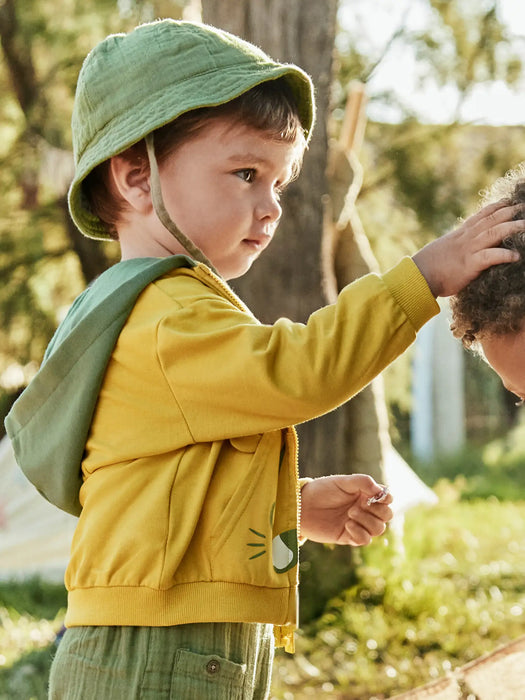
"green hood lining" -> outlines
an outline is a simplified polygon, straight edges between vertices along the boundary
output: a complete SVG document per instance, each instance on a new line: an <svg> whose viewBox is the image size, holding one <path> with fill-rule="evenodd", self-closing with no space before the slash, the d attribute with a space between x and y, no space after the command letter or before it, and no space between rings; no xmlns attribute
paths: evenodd
<svg viewBox="0 0 525 700"><path fill-rule="evenodd" d="M47 500L68 513L79 516L81 509L79 493L82 484L81 463L95 408L107 365L119 335L138 297L147 285L160 276L180 267L193 267L197 264L187 256L178 255L167 258L139 258L120 262L105 272L75 300L66 317L57 330L46 351L40 370L12 407L5 420L6 431L12 443L17 462L28 479Z"/></svg>

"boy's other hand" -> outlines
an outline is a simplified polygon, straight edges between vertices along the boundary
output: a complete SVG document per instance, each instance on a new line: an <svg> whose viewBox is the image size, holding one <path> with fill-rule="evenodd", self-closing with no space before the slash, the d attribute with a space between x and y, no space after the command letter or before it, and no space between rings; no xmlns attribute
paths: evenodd
<svg viewBox="0 0 525 700"><path fill-rule="evenodd" d="M501 201L486 206L453 231L429 243L413 256L413 260L425 278L433 295L445 297L456 294L480 273L491 265L512 262L520 258L516 252L498 247L503 239L524 230L525 226L524 221L512 221L513 216L523 209L523 205L507 206Z"/></svg>
<svg viewBox="0 0 525 700"><path fill-rule="evenodd" d="M386 523L394 516L389 506L393 499L389 493L378 502L368 504L368 500L381 494L384 488L370 476L362 474L336 475L317 478L306 483L301 490L301 513L300 536L317 542L359 546L369 544L373 537L380 535L385 531Z"/></svg>

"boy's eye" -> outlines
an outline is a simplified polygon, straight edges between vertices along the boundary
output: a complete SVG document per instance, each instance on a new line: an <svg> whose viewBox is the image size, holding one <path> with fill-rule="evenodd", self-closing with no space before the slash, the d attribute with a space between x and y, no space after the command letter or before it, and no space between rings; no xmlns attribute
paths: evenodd
<svg viewBox="0 0 525 700"><path fill-rule="evenodd" d="M239 177L246 182L250 183L254 181L255 175L255 170L252 168L245 168L247 169L238 170L235 174Z"/></svg>

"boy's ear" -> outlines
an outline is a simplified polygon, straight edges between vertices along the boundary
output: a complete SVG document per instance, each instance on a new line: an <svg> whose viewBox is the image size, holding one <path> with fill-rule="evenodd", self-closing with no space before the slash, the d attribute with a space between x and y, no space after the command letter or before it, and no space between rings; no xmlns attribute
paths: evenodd
<svg viewBox="0 0 525 700"><path fill-rule="evenodd" d="M118 192L128 203L133 208L143 212L152 206L151 201L149 175L150 177L149 167L145 158L138 158L130 159L122 155L112 156L110 163L110 169L114 184Z"/></svg>

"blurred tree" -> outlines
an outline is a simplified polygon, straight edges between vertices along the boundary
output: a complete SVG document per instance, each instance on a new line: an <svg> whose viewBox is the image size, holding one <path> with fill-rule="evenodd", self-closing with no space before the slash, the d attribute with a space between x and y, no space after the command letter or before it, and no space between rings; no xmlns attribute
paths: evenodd
<svg viewBox="0 0 525 700"><path fill-rule="evenodd" d="M3 282L0 294L0 373L11 367L3 382L7 389L15 389L27 379L18 367L13 371L13 358L22 366L38 361L56 325L59 308L69 303L82 286L107 266L108 261L101 246L85 247L83 238L71 224L67 211L65 195L72 171L72 158L70 150L69 119L75 80L82 59L98 32L105 33L111 29L106 2L84 4L82 12L72 0L52 2L6 0L0 6L0 39L3 60L0 66L0 83L3 97L0 109L2 144L0 155L0 266ZM55 19L58 13L67 20L58 24Z"/></svg>
<svg viewBox="0 0 525 700"><path fill-rule="evenodd" d="M155 18L157 12L180 16L183 2L135 2L131 0L91 0L81 3L70 0L4 0L0 5L0 88L2 95L0 110L0 267L2 278L0 293L0 408L3 416L15 392L25 384L38 363L63 311L83 287L116 259L117 246L113 244L93 243L80 234L68 215L66 195L73 169L69 123L76 80L83 58L95 43L111 32L126 31L142 20Z"/></svg>
<svg viewBox="0 0 525 700"><path fill-rule="evenodd" d="M344 22L345 30L338 35L338 70L334 76L335 114L341 122L349 80L359 80L368 86L383 61L395 53L396 58L410 54L414 60L415 86L425 88L432 84L449 88L447 96L452 105L449 123L445 125L422 124L412 105L407 104L394 81L390 89L377 92L367 89L370 106L382 105L385 114L398 124L396 128L380 135L381 128L369 130L367 144L373 151L372 160L365 169L365 178L358 205L368 193L384 186L395 189L395 206L413 212L420 221L423 241L450 228L459 216L465 216L477 203L478 191L525 157L523 147L513 153L497 135L497 130L468 129L474 136L474 144L466 133L462 108L475 90L483 83L500 80L511 86L523 79L523 45L525 37L514 37L511 29L500 21L501 0L485 0L476 4L466 0L412 0L402 3L367 0L340 0L340 7L353 17ZM386 13L389 7L398 10L390 21L390 29L381 41L369 20L369 13L386 4L381 10ZM420 19L417 30L406 26L407 13L415 8L427 14L426 23ZM464 160L460 163L456 153L459 145ZM477 118L482 121L485 115L480 111ZM420 109L428 118L429 110Z"/></svg>
<svg viewBox="0 0 525 700"><path fill-rule="evenodd" d="M322 198L328 191L327 175L328 137L326 126L330 111L330 88L332 80L332 61L336 24L337 0L321 3L309 0L273 0L263 3L253 0L238 1L204 0L202 4L203 20L244 37L260 46L276 59L298 63L314 78L317 98L317 125L305 160L301 178L288 189L283 208L283 215L274 243L245 278L233 282L236 288L261 320L271 322L283 315L303 322L313 311L326 303L323 288L322 270L320 261L323 229L323 213ZM341 441L344 432L344 416L332 414L320 420L322 427L317 421L301 431L302 455L302 471L311 476L326 474L336 463L344 471L343 458L347 453Z"/></svg>
<svg viewBox="0 0 525 700"><path fill-rule="evenodd" d="M512 27L501 24L501 2L497 0L472 3L467 0L411 0L403 3L369 0L340 0L340 16L344 29L337 38L339 68L334 81L334 130L341 123L349 80L357 79L366 84L371 110L377 114L379 105L385 118L397 123L369 122L362 157L364 176L357 207L373 251L384 268L395 262L401 254L410 254L429 240L454 226L458 218L466 216L478 207L480 191L525 158L523 127L491 127L465 123L463 115L476 90L485 81L502 81L516 87L524 75L522 60L524 37L513 36ZM398 59L408 53L413 56L414 85L423 89L432 84L446 87L449 100L456 99L448 124L422 124L413 105L405 102L394 75L390 89L374 92L372 79L386 57ZM408 441L410 400L408 392L410 352L398 360L385 374L387 400L396 420L391 432L398 442ZM479 400L483 385L474 396L470 393L475 384L467 378L467 427L487 425L487 421L502 428L507 423L497 419L505 413L499 403ZM409 11L418 14L417 30L407 20ZM384 13L377 17L378 28L370 23L370 13ZM466 373L472 370L472 358L466 357ZM428 106L415 104L430 119ZM476 119L482 123L486 115L480 109ZM399 65L399 81L403 80L403 64Z"/></svg>

